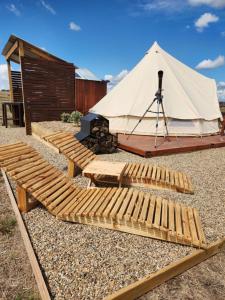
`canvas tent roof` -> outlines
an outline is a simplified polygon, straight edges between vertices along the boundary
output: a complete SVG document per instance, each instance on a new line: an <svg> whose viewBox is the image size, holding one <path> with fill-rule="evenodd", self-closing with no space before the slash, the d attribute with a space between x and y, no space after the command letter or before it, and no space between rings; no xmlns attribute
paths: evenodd
<svg viewBox="0 0 225 300"><path fill-rule="evenodd" d="M194 120L199 119L208 120L213 120L221 118L221 114L218 101L215 80L206 77L197 72L179 61L165 51L155 42L143 58L120 83L95 105L90 111L100 114L106 117L113 117L130 116L141 117L153 99L158 88L158 71L162 69L164 73L163 80L163 101L166 116L170 118L185 120ZM146 117L155 117L155 114L148 112ZM156 104L155 102L151 110L156 111Z"/></svg>

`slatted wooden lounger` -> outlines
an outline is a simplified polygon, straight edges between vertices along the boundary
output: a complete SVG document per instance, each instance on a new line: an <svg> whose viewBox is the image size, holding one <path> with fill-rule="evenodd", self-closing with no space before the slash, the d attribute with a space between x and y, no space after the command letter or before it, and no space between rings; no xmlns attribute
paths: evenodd
<svg viewBox="0 0 225 300"><path fill-rule="evenodd" d="M198 212L196 209L168 200L136 190L125 188L98 188L88 189L79 187L73 183L70 178L50 164L35 150L31 147L23 143L0 146L0 167L17 183L17 191L18 205L21 211L25 212L32 208L33 204L30 201L40 202L50 213L63 220L98 226L167 241L204 248L206 247L206 243Z"/></svg>
<svg viewBox="0 0 225 300"><path fill-rule="evenodd" d="M171 170L167 168L154 165L147 163L128 163L122 179L122 184L129 186L146 186L150 188L158 188L171 189L180 192L193 194L193 188L190 180L187 175L181 172ZM82 170L92 161L96 159L96 155L92 151L88 149L77 140L72 133L64 132L58 132L44 137L44 140L51 144L60 152L67 157L68 161L68 175L72 177L75 175L76 166L77 167ZM105 182L109 181L109 178L103 176L95 177L95 181L100 182Z"/></svg>

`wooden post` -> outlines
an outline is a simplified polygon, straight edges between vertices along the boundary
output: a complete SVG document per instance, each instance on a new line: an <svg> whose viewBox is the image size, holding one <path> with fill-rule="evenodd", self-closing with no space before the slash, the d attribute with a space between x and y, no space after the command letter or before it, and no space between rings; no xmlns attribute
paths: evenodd
<svg viewBox="0 0 225 300"><path fill-rule="evenodd" d="M19 41L19 55L21 70L21 81L22 89L23 101L24 111L25 123L26 133L27 135L31 135L32 134L31 123L30 107L25 98L25 94L23 82L23 72L22 59L24 56L24 46L22 41Z"/></svg>
<svg viewBox="0 0 225 300"><path fill-rule="evenodd" d="M17 192L17 196L18 206L21 212L27 212L29 211L29 207L28 198L26 190L21 187L22 186L17 185L17 189L16 187Z"/></svg>
<svg viewBox="0 0 225 300"><path fill-rule="evenodd" d="M75 177L76 173L76 167L75 163L71 160L68 160L68 176L71 177Z"/></svg>
<svg viewBox="0 0 225 300"><path fill-rule="evenodd" d="M7 60L8 74L9 83L10 93L10 100L13 100L13 91L12 80L11 65L10 60Z"/></svg>

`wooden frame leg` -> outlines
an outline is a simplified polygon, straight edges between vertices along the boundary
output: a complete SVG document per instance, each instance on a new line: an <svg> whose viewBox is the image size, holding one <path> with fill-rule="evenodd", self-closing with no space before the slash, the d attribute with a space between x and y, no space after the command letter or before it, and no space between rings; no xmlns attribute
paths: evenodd
<svg viewBox="0 0 225 300"><path fill-rule="evenodd" d="M80 172L80 170L78 166L71 160L68 160L68 175L69 177L73 177L77 176Z"/></svg>
<svg viewBox="0 0 225 300"><path fill-rule="evenodd" d="M26 190L21 187L18 184L16 189L17 191L17 198L19 210L22 212L28 212L29 210L28 196Z"/></svg>
<svg viewBox="0 0 225 300"><path fill-rule="evenodd" d="M74 162L70 160L68 160L68 176L70 177L74 177L76 172L75 173L76 169L76 166Z"/></svg>
<svg viewBox="0 0 225 300"><path fill-rule="evenodd" d="M17 184L17 189L16 187L17 193L17 197L18 207L21 212L27 212L36 207L39 203L39 202L35 200L33 201L29 201L28 194L25 189L18 185Z"/></svg>

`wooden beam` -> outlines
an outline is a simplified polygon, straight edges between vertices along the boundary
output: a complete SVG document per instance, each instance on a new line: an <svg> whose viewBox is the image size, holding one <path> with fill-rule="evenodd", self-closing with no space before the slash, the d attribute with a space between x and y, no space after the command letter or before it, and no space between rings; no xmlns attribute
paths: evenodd
<svg viewBox="0 0 225 300"><path fill-rule="evenodd" d="M195 251L189 255L176 261L161 269L127 286L106 297L105 300L130 300L135 299L143 295L158 286L172 278L180 274L198 264L202 262L222 250L225 246L225 238L224 238L210 244L206 250L199 249Z"/></svg>
<svg viewBox="0 0 225 300"><path fill-rule="evenodd" d="M11 56L18 47L19 45L17 40L9 50L5 56L5 59L8 60L9 60Z"/></svg>
<svg viewBox="0 0 225 300"><path fill-rule="evenodd" d="M11 65L10 60L7 60L8 74L9 83L10 93L10 100L13 100L13 91L12 80Z"/></svg>
<svg viewBox="0 0 225 300"><path fill-rule="evenodd" d="M37 49L33 48L29 48L29 51L36 55L37 55L41 58L43 58L49 61L53 61L58 62L58 60L53 58L54 57L49 56L49 55L42 52Z"/></svg>
<svg viewBox="0 0 225 300"><path fill-rule="evenodd" d="M34 252L29 236L24 223L21 215L17 205L16 200L5 172L4 172L2 168L2 173L5 183L6 187L11 203L13 209L17 220L17 223L19 227L23 240L25 248L27 252L30 262L36 281L39 291L42 300L51 300L51 298L45 282L37 259Z"/></svg>
<svg viewBox="0 0 225 300"><path fill-rule="evenodd" d="M23 58L24 54L24 46L22 41L19 41L19 56L21 57L22 56Z"/></svg>

